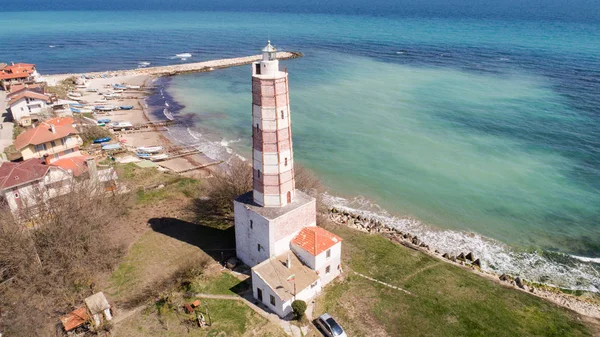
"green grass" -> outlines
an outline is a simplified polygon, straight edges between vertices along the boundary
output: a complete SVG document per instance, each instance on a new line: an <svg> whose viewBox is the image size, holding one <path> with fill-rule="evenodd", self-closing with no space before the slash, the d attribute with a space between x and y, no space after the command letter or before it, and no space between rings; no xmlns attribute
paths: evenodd
<svg viewBox="0 0 600 337"><path fill-rule="evenodd" d="M367 280L351 273L345 281L329 287L319 303L319 313L326 311L336 316L352 335L376 335L377 329L383 328L382 334L397 336L592 336L590 331L575 314L534 296L508 288L458 267L440 261L434 258L392 243L381 236L363 234L346 228L339 227L332 230L344 239L343 247L347 266L356 271L407 290L417 296L411 296L399 291Z"/></svg>
<svg viewBox="0 0 600 337"><path fill-rule="evenodd" d="M239 287L241 282L238 278L228 273L221 273L220 275L214 276L202 276L197 279L191 286L191 291L195 293L215 294L230 295L234 295L237 293L231 289L235 287Z"/></svg>

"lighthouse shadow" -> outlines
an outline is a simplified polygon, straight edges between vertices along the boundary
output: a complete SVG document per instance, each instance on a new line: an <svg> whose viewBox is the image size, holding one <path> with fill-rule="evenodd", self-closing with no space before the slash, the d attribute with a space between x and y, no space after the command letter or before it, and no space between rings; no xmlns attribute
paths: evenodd
<svg viewBox="0 0 600 337"><path fill-rule="evenodd" d="M160 218L153 218L148 221L149 226L156 232L163 234L183 242L196 246L217 261L223 261L230 257L235 255L235 234L233 226L221 228L217 228L198 222L192 222L170 217L162 217Z"/></svg>

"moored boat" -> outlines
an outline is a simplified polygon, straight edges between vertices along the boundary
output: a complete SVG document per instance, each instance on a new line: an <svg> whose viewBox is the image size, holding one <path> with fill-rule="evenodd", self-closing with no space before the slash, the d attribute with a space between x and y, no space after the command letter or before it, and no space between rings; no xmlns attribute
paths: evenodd
<svg viewBox="0 0 600 337"><path fill-rule="evenodd" d="M110 144L102 145L102 150L116 150L121 149L121 147L119 143L113 143L115 144Z"/></svg>
<svg viewBox="0 0 600 337"><path fill-rule="evenodd" d="M120 109L123 110L129 110L133 109L133 106L129 105L127 106L120 106Z"/></svg>
<svg viewBox="0 0 600 337"><path fill-rule="evenodd" d="M160 152L163 148L162 146L147 146L149 147L141 146L143 147L138 147L137 150L138 152L147 153L156 153Z"/></svg>
<svg viewBox="0 0 600 337"><path fill-rule="evenodd" d="M159 154L157 155L153 155L148 158L153 161L163 160L168 158L170 157L166 154Z"/></svg>
<svg viewBox="0 0 600 337"><path fill-rule="evenodd" d="M111 138L109 137L101 137L103 138L94 139L93 142L94 144L98 144L107 142L111 140Z"/></svg>

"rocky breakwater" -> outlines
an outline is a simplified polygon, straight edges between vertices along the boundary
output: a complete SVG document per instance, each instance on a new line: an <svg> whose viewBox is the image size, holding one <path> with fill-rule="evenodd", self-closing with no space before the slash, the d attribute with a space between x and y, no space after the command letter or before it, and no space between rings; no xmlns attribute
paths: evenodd
<svg viewBox="0 0 600 337"><path fill-rule="evenodd" d="M428 243L424 242L417 236L399 229L375 219L332 207L328 212L328 219L336 224L346 226L370 234L379 234L396 243L425 253L447 262L472 270L482 276L500 283L545 299L589 317L600 318L600 301L597 296L575 296L564 292L560 289L552 286L529 281L516 276L504 274L499 275L495 273L482 269L482 261L471 252L462 252L457 255L446 252L442 252L430 247Z"/></svg>

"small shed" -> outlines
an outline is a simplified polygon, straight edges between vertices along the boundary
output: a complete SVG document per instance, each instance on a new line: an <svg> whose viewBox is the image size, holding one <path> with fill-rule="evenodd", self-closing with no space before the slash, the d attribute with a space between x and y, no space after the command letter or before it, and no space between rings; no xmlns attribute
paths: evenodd
<svg viewBox="0 0 600 337"><path fill-rule="evenodd" d="M112 319L112 315L110 311L110 305L103 293L104 292L99 292L85 299L85 305L89 313L93 319L94 325L97 327L101 325L104 320L109 321Z"/></svg>

